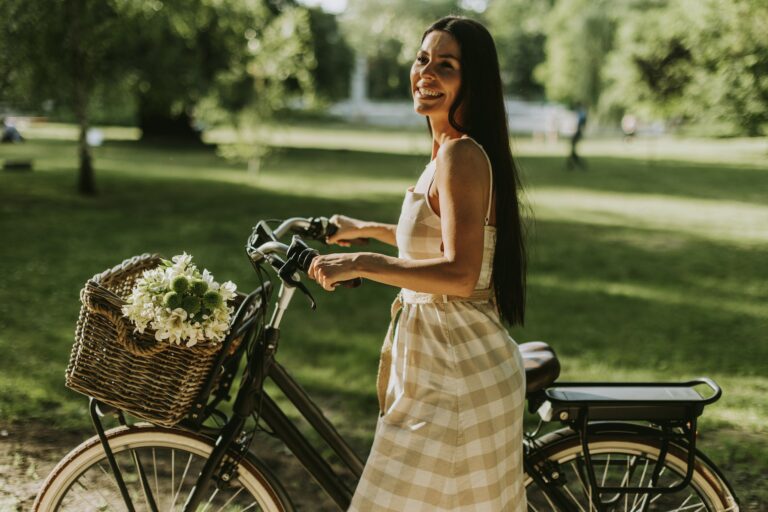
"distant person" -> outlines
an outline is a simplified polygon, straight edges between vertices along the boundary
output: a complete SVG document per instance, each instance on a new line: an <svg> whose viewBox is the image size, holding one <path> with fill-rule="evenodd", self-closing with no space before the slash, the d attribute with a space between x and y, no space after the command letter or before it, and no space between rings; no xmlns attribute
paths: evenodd
<svg viewBox="0 0 768 512"><path fill-rule="evenodd" d="M583 136L583 132L587 122L587 112L583 105L578 105L576 110L577 118L576 129L571 138L571 151L566 163L566 168L570 170L576 167L586 170L586 164L582 158L577 155L577 145Z"/></svg>
<svg viewBox="0 0 768 512"><path fill-rule="evenodd" d="M624 142L631 142L635 138L637 131L637 118L633 115L629 114L625 114L621 120L621 128L624 135Z"/></svg>
<svg viewBox="0 0 768 512"><path fill-rule="evenodd" d="M23 142L24 139L16 128L12 122L8 121L8 118L3 118L0 126L0 130L2 134L0 141L3 143L12 143Z"/></svg>

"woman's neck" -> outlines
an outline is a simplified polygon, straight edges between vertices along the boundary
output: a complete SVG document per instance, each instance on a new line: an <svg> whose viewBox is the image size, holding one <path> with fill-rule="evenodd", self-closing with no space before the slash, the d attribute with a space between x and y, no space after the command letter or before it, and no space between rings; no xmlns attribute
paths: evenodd
<svg viewBox="0 0 768 512"><path fill-rule="evenodd" d="M443 119L438 118L434 120L431 116L429 119L433 138L432 155L432 159L435 159L441 145L450 140L462 137L465 134L457 130L451 125L447 118Z"/></svg>

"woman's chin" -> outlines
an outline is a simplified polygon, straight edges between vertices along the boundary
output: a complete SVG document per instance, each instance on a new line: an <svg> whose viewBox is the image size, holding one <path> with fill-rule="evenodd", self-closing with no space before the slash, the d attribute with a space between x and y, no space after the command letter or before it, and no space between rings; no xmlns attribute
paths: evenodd
<svg viewBox="0 0 768 512"><path fill-rule="evenodd" d="M419 100L415 100L413 104L414 110L417 114L425 116L430 114L435 110L433 105L428 105L418 101Z"/></svg>

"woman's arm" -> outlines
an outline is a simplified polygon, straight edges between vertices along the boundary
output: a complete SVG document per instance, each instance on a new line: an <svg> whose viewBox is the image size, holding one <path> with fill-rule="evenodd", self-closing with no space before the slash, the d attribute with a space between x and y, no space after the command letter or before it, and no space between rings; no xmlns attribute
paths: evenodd
<svg viewBox="0 0 768 512"><path fill-rule="evenodd" d="M437 168L434 186L437 191L443 239L443 257L425 260L408 260L372 253L332 254L315 258L308 274L328 290L333 289L334 283L357 277L362 277L394 286L428 293L467 296L471 295L479 277L483 254L483 229L485 212L490 185L488 165L482 152L472 141L457 139L443 145L437 155Z"/></svg>
<svg viewBox="0 0 768 512"><path fill-rule="evenodd" d="M396 225L390 224L359 220L341 215L334 215L329 219L331 223L336 224L339 228L335 234L327 238L327 243L334 243L341 246L351 246L350 240L361 238L372 238L396 247Z"/></svg>

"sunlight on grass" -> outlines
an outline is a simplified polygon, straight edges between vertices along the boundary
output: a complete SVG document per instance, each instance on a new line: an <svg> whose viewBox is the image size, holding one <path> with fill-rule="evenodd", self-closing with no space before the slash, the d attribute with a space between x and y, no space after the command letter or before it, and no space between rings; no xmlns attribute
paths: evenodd
<svg viewBox="0 0 768 512"><path fill-rule="evenodd" d="M729 167L739 165L765 170L768 157L768 144L765 139L758 138L706 139L687 138L683 139L670 135L658 137L640 137L631 143L625 143L618 137L592 136L588 135L579 145L579 153L586 157L612 157L641 160L651 163L664 160L686 162L694 162L710 164L721 163ZM555 143L549 143L543 140L524 137L512 137L513 152L520 156L538 156L567 155L570 150L569 141L565 138Z"/></svg>
<svg viewBox="0 0 768 512"><path fill-rule="evenodd" d="M529 277L529 283L536 286L541 286L561 289L573 292L596 293L620 297L627 297L662 303L671 306L687 306L706 310L719 311L723 310L738 314L752 316L759 319L768 318L768 303L728 299L721 297L687 293L683 290L619 282L604 281L593 279L577 279L573 278L563 279L553 275L537 274Z"/></svg>
<svg viewBox="0 0 768 512"><path fill-rule="evenodd" d="M74 141L78 140L79 134L79 129L77 125L72 124L45 122L40 123L33 123L27 128L21 127L24 137L31 140L39 139L50 140L59 140ZM139 139L141 132L138 128L134 127L106 126L93 126L92 128L97 129L101 131L105 140L118 141L134 141Z"/></svg>
<svg viewBox="0 0 768 512"><path fill-rule="evenodd" d="M277 126L265 132L266 142L270 145L280 147L338 149L386 153L405 154L428 154L431 147L431 140L427 132L426 127L422 130L407 129L403 130L382 130L374 131L352 127L335 127L331 129L320 127L292 126ZM232 129L220 128L206 134L205 139L209 143L225 144L237 141L237 135Z"/></svg>
<svg viewBox="0 0 768 512"><path fill-rule="evenodd" d="M529 192L531 206L537 218L609 226L628 226L672 232L739 244L768 244L768 207L737 202L682 198L659 195L599 192L576 189L547 187L535 189Z"/></svg>

